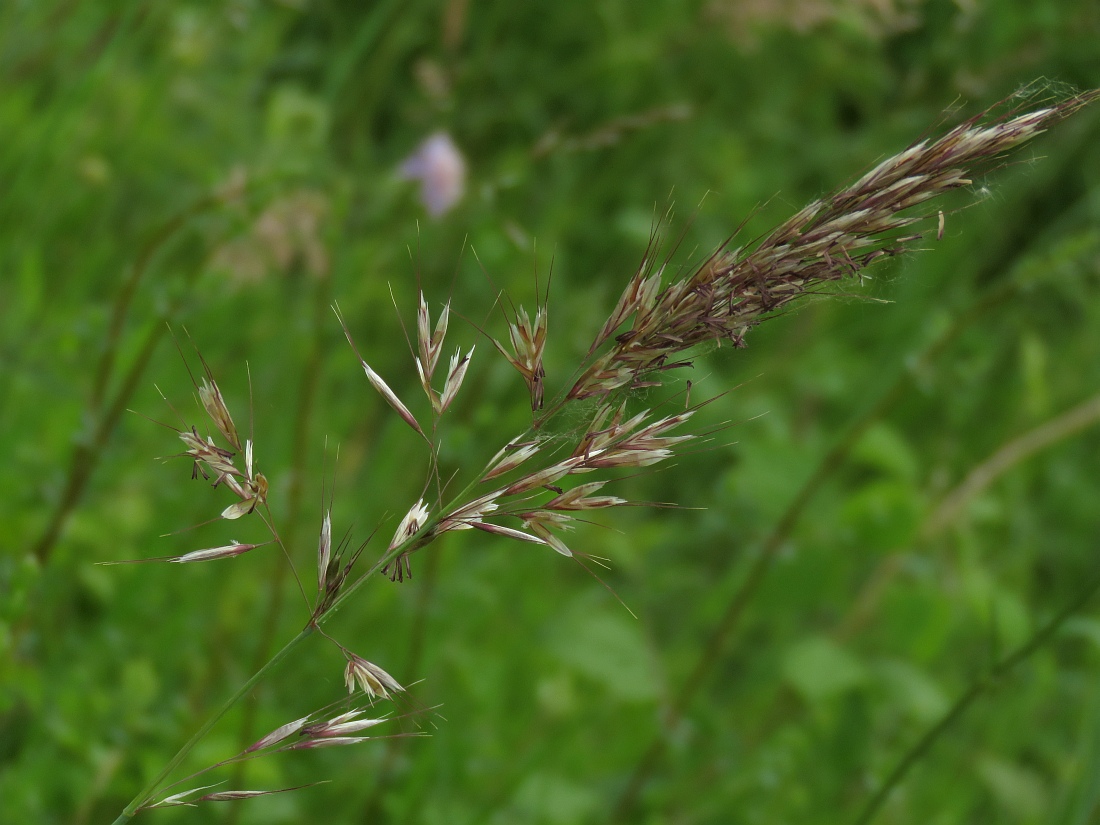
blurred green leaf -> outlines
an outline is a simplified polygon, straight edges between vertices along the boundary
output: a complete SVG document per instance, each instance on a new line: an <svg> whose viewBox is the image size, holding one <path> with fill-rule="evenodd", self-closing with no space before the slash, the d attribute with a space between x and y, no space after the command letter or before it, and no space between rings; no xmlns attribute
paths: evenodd
<svg viewBox="0 0 1100 825"><path fill-rule="evenodd" d="M656 698L658 685L650 653L646 648L640 626L618 606L592 609L590 599L582 599L569 606L555 623L547 641L549 649L561 663L605 688L617 699L630 702L648 701Z"/></svg>
<svg viewBox="0 0 1100 825"><path fill-rule="evenodd" d="M792 645L784 654L783 671L786 681L809 702L816 702L828 699L862 685L867 677L866 667L856 656L826 637L810 637Z"/></svg>

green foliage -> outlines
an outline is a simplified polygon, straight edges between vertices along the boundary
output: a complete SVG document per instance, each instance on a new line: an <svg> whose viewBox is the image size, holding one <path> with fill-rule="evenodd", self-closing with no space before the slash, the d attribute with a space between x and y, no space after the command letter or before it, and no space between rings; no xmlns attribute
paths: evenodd
<svg viewBox="0 0 1100 825"><path fill-rule="evenodd" d="M547 388L561 389L641 258L654 222L674 202L672 268L700 260L745 221L745 241L943 122L955 123L1043 76L1055 91L1100 86L1100 10L1089 0L996 3L836 2L359 3L347 0L84 3L60 1L0 5L0 453L0 822L108 822L243 680L309 619L277 547L206 565L95 566L265 538L261 524L207 522L231 501L190 478L171 430L200 420L169 325L193 367L189 337L209 363L240 426L253 417L257 455L281 532L306 583L312 581L324 473L335 483L334 532L364 538L381 523L376 555L424 485L429 463L422 444L369 388L329 308L338 301L362 352L417 414L426 412L398 317L412 325L418 278L436 311L450 295L456 313L447 347L478 345L467 383L441 431L443 476L473 472L528 421L525 388L476 328L507 334L492 305L500 289L530 309L552 265ZM617 511L570 538L572 546L610 559L609 591L558 554L468 530L415 555L411 583L370 582L326 630L413 687L412 709L431 737L258 759L230 787L286 787L328 778L332 783L254 801L141 814L159 822L325 822L552 823L629 822L854 822L891 768L962 692L1063 608L1097 572L1098 430L1089 420L1028 451L1018 440L1096 394L1100 381L1100 120L1087 109L947 205L945 236L841 299L815 300L752 331L747 350L717 349L695 362L693 400L737 388L699 413L713 441L666 469L624 482L629 497L686 508ZM1090 604L943 736L888 800L879 822L1086 823L1097 817L1100 710L1096 697L1100 618ZM264 733L340 697L343 660L316 638L222 722L185 764L193 771L229 756ZM467 195L454 211L433 222L395 169L427 135L448 130L469 163ZM619 805L653 741L660 751L628 813ZM739 592L751 595L727 636L708 646ZM972 491L962 483L996 454L1009 459ZM775 547L758 587L742 589L771 540Z"/></svg>

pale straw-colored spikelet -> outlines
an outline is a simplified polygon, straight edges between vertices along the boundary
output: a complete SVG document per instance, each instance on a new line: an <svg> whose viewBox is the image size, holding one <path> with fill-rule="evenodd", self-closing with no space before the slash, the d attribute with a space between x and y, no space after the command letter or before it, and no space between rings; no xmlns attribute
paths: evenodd
<svg viewBox="0 0 1100 825"><path fill-rule="evenodd" d="M402 419L419 434L424 435L423 431L413 415L405 405L380 376L366 362L361 360L361 364L370 383L391 408L395 410Z"/></svg>
<svg viewBox="0 0 1100 825"><path fill-rule="evenodd" d="M282 746L278 750L298 749L304 747L309 747L308 741L342 739L338 744L352 744L350 736L388 721L386 718L360 718L370 710L366 708L356 708L327 719L317 719L319 714L313 713L283 725L270 732L247 748L244 754L253 754L277 746ZM284 744L294 736L298 740L290 745ZM367 737L360 737L354 741L365 741Z"/></svg>
<svg viewBox="0 0 1100 825"><path fill-rule="evenodd" d="M493 534L515 539L519 541L543 545L545 541L537 536L533 536L520 530L502 525L488 522L477 522L470 525L485 532Z"/></svg>
<svg viewBox="0 0 1100 825"><path fill-rule="evenodd" d="M543 511L536 511L524 514L523 519L523 525L530 530L547 545L563 556L572 557L574 552L551 531L551 525L558 529L572 529L572 525L565 521L553 519L554 514Z"/></svg>
<svg viewBox="0 0 1100 825"><path fill-rule="evenodd" d="M423 370L429 380L433 374L442 348L442 344L448 328L449 320L450 304L445 304L433 332L431 327L429 307L422 290L419 294L418 307L418 319L417 328L418 350L423 363Z"/></svg>
<svg viewBox="0 0 1100 825"><path fill-rule="evenodd" d="M447 377L445 381L444 388L436 410L437 415L442 415L450 406L462 385L474 351L472 346L466 355L462 357L461 350L457 350L450 360Z"/></svg>
<svg viewBox="0 0 1100 825"><path fill-rule="evenodd" d="M312 717L311 714L278 727L258 740L246 749L245 753L255 752L280 743L297 734L302 730Z"/></svg>
<svg viewBox="0 0 1100 825"><path fill-rule="evenodd" d="M202 384L198 389L199 398L205 410L215 425L233 448L239 451L241 446L236 427L229 412L216 382L203 377Z"/></svg>
<svg viewBox="0 0 1100 825"><path fill-rule="evenodd" d="M498 509L497 499L503 492L499 490L482 496L458 507L438 522L434 530L436 534L451 530L471 529Z"/></svg>
<svg viewBox="0 0 1100 825"><path fill-rule="evenodd" d="M516 311L516 320L509 323L509 335L513 350L511 353L499 342L494 339L493 343L497 349L522 376L529 391L532 412L543 408L545 371L543 363L548 324L548 314L546 306L538 307L533 323L524 307L519 307Z"/></svg>
<svg viewBox="0 0 1100 825"><path fill-rule="evenodd" d="M501 497L519 495L552 484L561 479L583 465L584 461L583 457L570 457L522 477L505 488Z"/></svg>
<svg viewBox="0 0 1100 825"><path fill-rule="evenodd" d="M221 517L228 520L235 520L254 511L256 507L266 502L268 487L268 483L264 475L254 472L253 451L253 443L250 439L245 441L245 472L243 480L239 482L230 475L225 482L236 493L241 497L241 501L235 503L222 510Z"/></svg>
<svg viewBox="0 0 1100 825"><path fill-rule="evenodd" d="M368 542L364 542L353 552L346 557L347 538L336 547L332 547L331 520L331 510L326 510L322 523L318 545L318 585L319 597L313 612L313 621L325 614L339 595L352 570Z"/></svg>
<svg viewBox="0 0 1100 825"><path fill-rule="evenodd" d="M318 543L318 590L323 593L326 589L329 577L332 548L332 533L331 510L326 510L322 523L322 527Z"/></svg>
<svg viewBox="0 0 1100 825"><path fill-rule="evenodd" d="M464 357L460 349L451 357L442 393L437 393L431 385L448 327L450 304L445 304L433 332L431 328L430 312L424 294L420 291L418 301L417 324L417 354L414 359L421 385L432 406L435 415L440 416L449 408L462 385L474 351L473 346Z"/></svg>
<svg viewBox="0 0 1100 825"><path fill-rule="evenodd" d="M419 294L417 318L417 347L418 353L414 359L421 385L433 408L436 415L441 415L457 392L465 373L465 369L473 350L468 355L456 383L452 380L457 364L453 358L442 398L432 387L432 381L447 331L449 322L450 304L445 304L433 332L431 325L430 312L422 290Z"/></svg>
<svg viewBox="0 0 1100 825"><path fill-rule="evenodd" d="M204 479L209 480L212 472L214 478L213 487L234 479L234 477L243 475L235 466L233 462L235 452L216 446L211 436L204 439L199 435L195 427L190 430L179 431L179 437L188 448L184 454L192 458L194 463L192 473L192 479L202 475Z"/></svg>
<svg viewBox="0 0 1100 825"><path fill-rule="evenodd" d="M429 510L422 498L410 508L400 523L389 546L391 550L403 543L417 533L426 521Z"/></svg>
<svg viewBox="0 0 1100 825"><path fill-rule="evenodd" d="M389 699L392 693L402 692L404 688L391 676L383 669L355 654L344 650L347 661L345 672L345 683L349 693L354 693L357 688L362 690L370 700L377 698Z"/></svg>
<svg viewBox="0 0 1100 825"><path fill-rule="evenodd" d="M425 524L429 514L429 510L422 498L411 507L400 523L392 539L388 549L393 550L412 538ZM407 577L411 577L411 569L408 557L410 550L401 554L389 564L382 568L382 572L389 574L394 580L401 581Z"/></svg>
<svg viewBox="0 0 1100 825"><path fill-rule="evenodd" d="M231 490L241 500L225 508L220 515L223 519L234 520L250 513L257 507L266 503L268 483L264 475L254 470L252 440L245 441L245 471L240 471L233 462L235 452L216 446L211 436L204 439L198 435L197 428L192 429L179 431L178 435L187 448L184 454L193 460L192 478L201 475L206 480L213 478L213 487L224 486Z"/></svg>
<svg viewBox="0 0 1100 825"><path fill-rule="evenodd" d="M578 511L598 509L612 507L627 503L625 499L613 496L591 496L609 482L605 480L580 485L562 493L549 501L544 505L547 510L574 510Z"/></svg>
<svg viewBox="0 0 1100 825"><path fill-rule="evenodd" d="M497 477L517 468L538 452L542 443L536 439L525 443L511 442L498 452L489 463L488 469L482 477L483 482Z"/></svg>
<svg viewBox="0 0 1100 825"><path fill-rule="evenodd" d="M378 373L362 358L354 342L349 329L342 316L338 307L333 307L342 326L344 333L368 379L371 384L383 399L402 419L412 429L427 440L427 437L414 416Z"/></svg>
<svg viewBox="0 0 1100 825"><path fill-rule="evenodd" d="M368 711L365 709L357 709L344 713L325 721L309 725L302 729L302 735L314 738L323 738L344 737L373 727L388 721L384 718L360 718Z"/></svg>
<svg viewBox="0 0 1100 825"><path fill-rule="evenodd" d="M311 786L314 782L309 784L291 787L265 790L236 790L218 791L200 795L202 791L207 790L216 785L209 785L191 789L164 797L160 801L143 806L148 809L181 806L194 807L197 803L206 802L216 802L237 801L299 790Z"/></svg>
<svg viewBox="0 0 1100 825"><path fill-rule="evenodd" d="M248 544L231 541L230 544L221 546L193 551L167 560L176 563L188 563L234 557L244 554L269 542Z"/></svg>

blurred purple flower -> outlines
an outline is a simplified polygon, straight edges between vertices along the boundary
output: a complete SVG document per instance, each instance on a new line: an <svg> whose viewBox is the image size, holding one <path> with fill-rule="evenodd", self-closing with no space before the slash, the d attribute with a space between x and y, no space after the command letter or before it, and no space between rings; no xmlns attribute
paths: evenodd
<svg viewBox="0 0 1100 825"><path fill-rule="evenodd" d="M403 161L398 171L403 179L420 181L421 199L431 216L440 217L452 208L463 196L465 185L466 167L464 158L448 134L442 132L431 135L419 146L416 152Z"/></svg>

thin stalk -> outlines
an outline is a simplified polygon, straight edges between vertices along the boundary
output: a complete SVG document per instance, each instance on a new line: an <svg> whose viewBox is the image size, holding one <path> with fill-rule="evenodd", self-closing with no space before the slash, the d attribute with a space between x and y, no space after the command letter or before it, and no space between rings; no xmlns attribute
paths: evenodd
<svg viewBox="0 0 1100 825"><path fill-rule="evenodd" d="M187 756L190 752L210 731L223 716L227 713L242 699L275 667L284 659L302 642L314 632L314 626L308 625L278 652L234 693L196 732L180 749L165 766L131 801L112 825L124 825L131 820L141 807L148 803L156 791L170 774Z"/></svg>
<svg viewBox="0 0 1100 825"><path fill-rule="evenodd" d="M1100 395L1095 395L1070 409L1006 443L988 458L972 469L963 482L944 497L922 526L920 533L922 537L933 535L951 524L974 498L1005 473L1034 454L1095 425L1100 418Z"/></svg>
<svg viewBox="0 0 1100 825"><path fill-rule="evenodd" d="M149 270L156 255L174 235L192 219L211 208L222 204L227 199L223 193L213 193L197 201L176 214L159 227L142 247L130 269L129 276L116 293L104 344L91 389L91 407L101 406L112 372L121 336L131 304L141 282Z"/></svg>
<svg viewBox="0 0 1100 825"><path fill-rule="evenodd" d="M856 825L868 825L883 806L892 791L899 785L910 770L930 751L932 747L965 713L976 700L996 687L999 681L1008 676L1012 670L1045 645L1065 622L1089 602L1100 589L1100 575L1097 575L1076 598L1018 649L994 665L985 676L974 683L958 698L953 706L905 753L855 821Z"/></svg>
<svg viewBox="0 0 1100 825"><path fill-rule="evenodd" d="M413 675L419 670L424 649L428 618L428 611L438 578L442 557L439 553L430 554L424 565L424 575L418 579L422 582L418 596L412 626L409 633L408 652L404 673ZM396 771L398 750L405 744L403 739L394 738L386 740L385 751L372 788L360 809L362 813L362 821L371 821L376 818L381 818L381 800Z"/></svg>
<svg viewBox="0 0 1100 825"><path fill-rule="evenodd" d="M416 540L415 536L385 554L359 579L351 585L345 593L335 601L329 611L309 624L262 666L217 710L207 720L166 765L131 801L112 825L122 825L133 817L141 807L147 804L157 789L174 769L183 761L190 752L210 731L219 720L223 717L257 685L262 681L271 670L283 660L335 612L336 607L391 560L401 553L409 550Z"/></svg>
<svg viewBox="0 0 1100 825"><path fill-rule="evenodd" d="M471 498L474 490L481 481L480 475L458 494L447 507L442 508L436 515L428 519L419 532L386 552L359 578L350 584L333 602L327 611L308 625L250 677L199 729L181 748L162 770L134 797L112 825L124 825L149 801L168 776L227 713L267 676L269 672L333 615L363 584L400 555L412 552L424 546L432 540L431 530L443 515Z"/></svg>
<svg viewBox="0 0 1100 825"><path fill-rule="evenodd" d="M303 481L306 471L307 444L310 420L314 409L322 359L321 325L323 318L327 317L328 294L321 284L317 284L313 292L312 345L302 367L292 432L291 455L294 459L288 486L286 515L287 533L285 539L288 546L297 544L297 527L304 497ZM271 653L285 601L285 581L290 567L277 559L268 581L269 602L253 657L253 668L259 668ZM243 711L238 740L242 750L252 741L256 715L256 701L246 703ZM238 762L229 785L236 787L241 785L246 767L246 762ZM230 808L227 825L231 825L239 818L240 806Z"/></svg>

